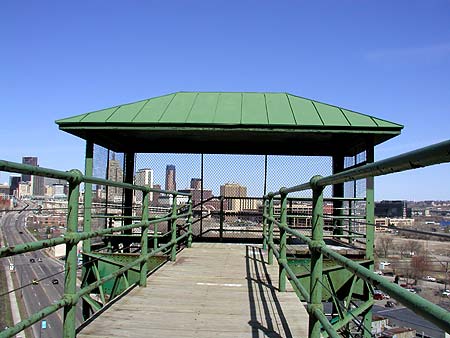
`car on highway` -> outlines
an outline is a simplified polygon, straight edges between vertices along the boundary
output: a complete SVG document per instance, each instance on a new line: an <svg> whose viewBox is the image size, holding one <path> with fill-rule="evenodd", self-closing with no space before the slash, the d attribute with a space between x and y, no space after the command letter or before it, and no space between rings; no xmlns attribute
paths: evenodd
<svg viewBox="0 0 450 338"><path fill-rule="evenodd" d="M444 290L441 292L441 296L448 297L450 297L450 290Z"/></svg>
<svg viewBox="0 0 450 338"><path fill-rule="evenodd" d="M52 284L59 284L59 280L57 279L52 279Z"/></svg>
<svg viewBox="0 0 450 338"><path fill-rule="evenodd" d="M35 261L35 259L34 258L30 258L29 262L30 260L30 263L34 263Z"/></svg>
<svg viewBox="0 0 450 338"><path fill-rule="evenodd" d="M39 257L38 260L38 262L42 262L42 258Z"/></svg>
<svg viewBox="0 0 450 338"><path fill-rule="evenodd" d="M33 279L32 282L33 285L35 285L39 284L39 281L35 279Z"/></svg>
<svg viewBox="0 0 450 338"><path fill-rule="evenodd" d="M387 301L385 305L385 307L389 307L392 308L396 306L396 303L393 301Z"/></svg>
<svg viewBox="0 0 450 338"><path fill-rule="evenodd" d="M424 280L434 282L436 282L436 278L435 278L431 276L428 276L424 277Z"/></svg>

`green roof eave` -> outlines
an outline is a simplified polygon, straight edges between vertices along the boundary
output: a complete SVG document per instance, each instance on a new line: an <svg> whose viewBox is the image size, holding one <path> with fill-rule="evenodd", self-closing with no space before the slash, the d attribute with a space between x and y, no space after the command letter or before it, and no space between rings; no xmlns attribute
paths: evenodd
<svg viewBox="0 0 450 338"><path fill-rule="evenodd" d="M210 140L214 140L216 148L225 154L229 149L230 137L244 142L239 150L243 153L264 153L264 147L269 148L268 141L273 142L277 137L287 142L304 142L297 152L310 152L304 145L322 153L328 153L327 149L332 149L333 154L339 150L334 142L340 142L339 146L346 153L364 148L363 144L378 144L399 134L403 126L395 123L335 106L285 93L228 93L206 92L180 92L83 114L56 121L60 129L111 149L112 144L121 151L132 151L133 144L131 140L135 142L152 142L152 152L155 148L155 141L160 147L163 142L172 142L171 132L181 144L197 145L203 149L192 148L192 152L202 152ZM122 138L121 142L117 142L111 131L119 131ZM289 153L296 152L294 146L289 146ZM242 149L247 143L254 149ZM141 151L146 151L145 147L134 145ZM277 140L277 145L287 147ZM320 142L314 146L310 141ZM252 136L252 142L246 142Z"/></svg>

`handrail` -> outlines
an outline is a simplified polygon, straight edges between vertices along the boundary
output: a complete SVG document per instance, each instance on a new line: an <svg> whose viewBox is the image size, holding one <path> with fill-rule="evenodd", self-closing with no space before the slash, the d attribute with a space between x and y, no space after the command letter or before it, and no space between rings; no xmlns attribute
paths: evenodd
<svg viewBox="0 0 450 338"><path fill-rule="evenodd" d="M325 177L318 177L313 181L288 188L281 188L277 193L269 193L269 195L275 196L312 189L313 185L317 187L322 187L356 180L364 178L385 175L397 172L420 168L436 164L450 162L450 139L436 144L425 147L399 155L351 169L340 172L336 174Z"/></svg>
<svg viewBox="0 0 450 338"><path fill-rule="evenodd" d="M66 274L63 297L53 305L48 306L4 331L0 332L0 338L9 337L19 332L59 309L64 307L63 337L75 337L75 317L76 305L79 299L113 278L118 278L134 266L140 265L138 286L146 286L147 268L147 259L157 253L170 249L170 260L175 260L178 243L187 238L187 246L190 247L192 243L192 194L175 191L166 191L127 183L112 181L84 175L78 170L63 171L0 160L0 171L13 172L68 180L69 184L67 223L67 232L62 237L26 243L0 248L0 258L50 247L62 244L66 244L66 253L65 270ZM88 183L112 186L120 188L138 190L143 192L142 215L140 222L117 227L112 227L95 231L88 231L78 232L79 187L81 183ZM141 228L140 240L141 250L139 257L118 270L83 288L79 291L76 290L77 246L78 242L96 237L110 235L116 232L131 230L137 228ZM169 212L163 217L151 220L149 213L149 192L162 192L173 196L172 206ZM158 243L157 224L168 221L171 225L169 233L171 237L168 243L161 246ZM188 196L188 212L181 212L177 204L177 196ZM177 238L177 219L186 219L187 231ZM148 254L148 240L153 237L154 246L152 251ZM155 234L149 236L148 229L152 223L155 227Z"/></svg>
<svg viewBox="0 0 450 338"><path fill-rule="evenodd" d="M310 315L309 337L318 337L323 334L322 329L326 331L325 335L332 337L338 337L337 331L341 326L331 324L323 313L322 304L322 282L323 268L322 263L324 255L371 285L377 287L402 303L447 332L450 332L450 312L412 293L376 274L369 269L343 256L329 248L323 240L323 229L325 216L323 212L323 190L325 186L419 168L441 163L450 162L450 140L443 142L383 160L359 166L326 177L315 176L308 182L288 188L282 188L277 192L264 195L263 216L263 231L264 247L268 247L268 263L272 265L274 255L280 266L280 276L279 287L280 291L285 291L285 278L286 272L291 278L291 282L297 289L308 303L307 309ZM286 204L289 193L301 191L311 189L313 193L312 222L312 236L308 237L289 227L287 223L287 211ZM308 244L311 255L310 296L305 295L306 291L298 287L300 283L297 277L291 272L287 263L286 250L286 233L293 235ZM275 248L273 237L274 224L280 229L280 251ZM274 218L274 198L280 196L281 201L279 221ZM370 293L361 308L369 309L373 303ZM352 318L347 314L340 325L344 325ZM355 217L345 215L341 218Z"/></svg>
<svg viewBox="0 0 450 338"><path fill-rule="evenodd" d="M139 190L145 192L153 192L164 193L172 195L187 196L191 196L190 193L175 191L157 189L146 186L137 185L115 181L84 175L79 170L75 169L68 171L63 171L42 167L37 167L30 165L13 162L2 160L0 160L0 171L19 173L41 176L66 180L70 182L75 180L87 183L112 186L115 187L135 190Z"/></svg>

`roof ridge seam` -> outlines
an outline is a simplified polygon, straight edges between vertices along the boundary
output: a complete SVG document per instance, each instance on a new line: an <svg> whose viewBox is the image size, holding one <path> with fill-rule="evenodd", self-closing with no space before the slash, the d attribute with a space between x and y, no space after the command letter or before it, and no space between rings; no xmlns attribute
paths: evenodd
<svg viewBox="0 0 450 338"><path fill-rule="evenodd" d="M188 120L188 118L189 118L193 108L199 95L199 92L197 92L195 97L192 103L188 113L186 116L185 121L186 124Z"/></svg>
<svg viewBox="0 0 450 338"><path fill-rule="evenodd" d="M212 118L212 123L214 123L216 119L218 106L219 101L221 97L221 94L223 93L218 93L215 107L214 111L213 120Z"/></svg>
<svg viewBox="0 0 450 338"><path fill-rule="evenodd" d="M267 104L267 100L266 93L263 93L265 106L266 114L267 124L270 125L269 113Z"/></svg>
<svg viewBox="0 0 450 338"><path fill-rule="evenodd" d="M293 110L289 96L289 94L287 93L285 93L291 112L292 115L295 123L297 127L299 124L297 122L295 115L293 111Z"/></svg>
<svg viewBox="0 0 450 338"><path fill-rule="evenodd" d="M379 127L381 126L377 123L376 118L375 118L372 116L370 116L370 117L377 127Z"/></svg>
<svg viewBox="0 0 450 338"><path fill-rule="evenodd" d="M325 124L323 120L321 115L320 114L313 100L309 100L312 104L319 118L322 123L323 126L325 126Z"/></svg>
<svg viewBox="0 0 450 338"><path fill-rule="evenodd" d="M240 113L240 124L242 124L243 114L243 102L244 98L243 94L245 93L241 92Z"/></svg>
<svg viewBox="0 0 450 338"><path fill-rule="evenodd" d="M170 101L167 105L164 110L160 116L158 120L158 122L160 122L162 118L165 114L168 108L174 99L177 94L178 93L173 93L173 96Z"/></svg>
<svg viewBox="0 0 450 338"><path fill-rule="evenodd" d="M347 121L349 125L349 126L353 126L350 121L346 115L343 111L342 108L338 107L339 110L344 117Z"/></svg>
<svg viewBox="0 0 450 338"><path fill-rule="evenodd" d="M122 105L118 106L117 106L115 110L105 119L105 122L109 122L108 121L115 113L118 109L122 107Z"/></svg>
<svg viewBox="0 0 450 338"><path fill-rule="evenodd" d="M150 100L151 99L147 99L146 101L134 116L131 120L131 122L135 122L134 121L136 118L141 112L148 103Z"/></svg>

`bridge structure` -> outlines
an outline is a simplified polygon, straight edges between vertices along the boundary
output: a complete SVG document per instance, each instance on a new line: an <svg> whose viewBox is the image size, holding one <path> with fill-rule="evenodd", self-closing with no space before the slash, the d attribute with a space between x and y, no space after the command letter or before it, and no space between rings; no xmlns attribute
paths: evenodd
<svg viewBox="0 0 450 338"><path fill-rule="evenodd" d="M63 337L159 336L198 337L216 335L220 337L290 337L351 336L370 337L374 288L379 288L448 332L450 328L450 313L374 273L374 177L450 161L450 141L374 163L374 146L400 134L401 125L331 105L284 93L229 93L181 92L58 120L60 129L86 140L85 173L75 170L65 172L4 161L0 161L0 170L63 179L69 182L67 228L64 237L0 248L1 258L62 244L66 245L64 294L61 299L0 333L0 337L10 337L60 309L64 310ZM316 175L306 182L265 193L253 214L259 214L260 221L240 229L224 223L223 211L219 213L217 227L213 221L206 230L201 224L210 213L199 212L190 192L156 189L150 186L133 184L137 153L172 152L184 144L182 151L197 154L242 154L308 156L323 156L331 159L331 175ZM94 177L95 145L124 155L122 180ZM105 202L100 212L94 205L93 185L121 189L121 198ZM151 194L164 194L169 202L168 208L155 211L151 205ZM81 285L77 287L77 245L83 243L83 262ZM356 194L356 188L346 191L346 182L360 182L364 185L363 194ZM81 304L85 322L76 328L76 307ZM311 197L292 196L298 191L311 191ZM301 269L295 270L290 262L293 257L300 262ZM84 185L83 204L79 207L80 187ZM332 309L325 314L324 302L332 303ZM331 187L331 196L324 197L325 187ZM205 203L203 192L199 206ZM262 174L267 182L267 168ZM246 233L233 238L239 232Z"/></svg>

